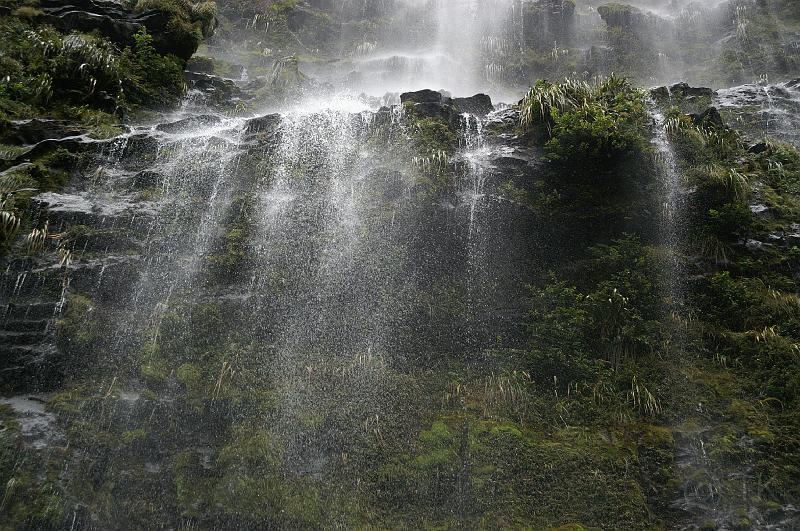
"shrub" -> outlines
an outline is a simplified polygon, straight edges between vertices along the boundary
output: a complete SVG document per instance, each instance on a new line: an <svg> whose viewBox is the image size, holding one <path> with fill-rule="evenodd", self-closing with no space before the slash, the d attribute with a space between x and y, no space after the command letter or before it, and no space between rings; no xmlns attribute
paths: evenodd
<svg viewBox="0 0 800 531"><path fill-rule="evenodd" d="M177 57L158 54L152 44L152 38L143 27L135 36L135 45L125 49L120 59L120 63L125 77L125 102L132 105L167 106L176 102L185 93L185 85L181 61Z"/></svg>
<svg viewBox="0 0 800 531"><path fill-rule="evenodd" d="M168 18L167 28L172 35L169 44L174 49L166 49L163 43L159 42L157 47L162 51L173 53L185 59L189 58L198 47L203 38L211 35L216 26L216 4L212 1L196 3L189 0L138 0L134 9L139 12L151 10L155 10L165 14Z"/></svg>
<svg viewBox="0 0 800 531"><path fill-rule="evenodd" d="M625 117L609 110L600 103L588 103L575 109L554 113L553 137L546 145L548 159L563 164L582 168L605 167L624 156L643 150L646 145L643 135L637 128L629 126Z"/></svg>
<svg viewBox="0 0 800 531"><path fill-rule="evenodd" d="M575 169L589 168L607 169L622 157L645 150L647 145L645 134L648 117L644 107L642 91L632 88L628 80L613 76L591 83L569 79L557 84L541 81L529 90L520 105L520 125L525 132L534 135L534 140L545 144L550 160Z"/></svg>
<svg viewBox="0 0 800 531"><path fill-rule="evenodd" d="M63 36L51 29L45 29L25 32L24 39L31 45L31 49L23 51L24 57L30 61L27 65L28 74L33 76L32 96L40 103L47 104L52 98L76 102L95 101L103 93L112 96L118 94L120 83L120 72L116 54L112 45L104 39L74 33Z"/></svg>

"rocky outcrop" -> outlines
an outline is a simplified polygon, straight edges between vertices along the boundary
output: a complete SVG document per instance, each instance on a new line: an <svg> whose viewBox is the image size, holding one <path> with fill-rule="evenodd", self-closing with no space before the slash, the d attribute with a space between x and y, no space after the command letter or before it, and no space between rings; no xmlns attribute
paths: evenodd
<svg viewBox="0 0 800 531"><path fill-rule="evenodd" d="M716 95L715 91L709 88L701 87L693 87L683 82L668 86L664 86L653 89L650 92L651 97L663 105L679 105L686 112L692 112L701 113L710 105Z"/></svg>
<svg viewBox="0 0 800 531"><path fill-rule="evenodd" d="M452 98L442 93L428 89L424 89L419 91L404 93L400 96L401 104L410 104L416 113L425 117L437 118L449 123L454 121L459 114L467 113L482 117L488 115L494 109L490 96L483 94L479 94L464 98Z"/></svg>
<svg viewBox="0 0 800 531"><path fill-rule="evenodd" d="M81 129L66 121L49 119L33 118L34 119L13 121L9 123L8 130L0 137L0 141L6 144L23 146L36 144L45 140L52 139L60 139L79 135L83 133Z"/></svg>
<svg viewBox="0 0 800 531"><path fill-rule="evenodd" d="M495 110L490 97L485 94L477 94L473 96L465 98L453 98L452 101L453 105L462 113L467 113L482 117L483 117Z"/></svg>
<svg viewBox="0 0 800 531"><path fill-rule="evenodd" d="M731 88L718 90L714 93L713 102L726 122L733 124L743 132L747 138L753 141L769 136L800 146L800 80L795 79L782 83L765 85L759 84L747 84Z"/></svg>
<svg viewBox="0 0 800 531"><path fill-rule="evenodd" d="M716 107L711 107L700 113L693 113L689 115L693 123L698 126L715 129L720 129L724 128L724 122L719 112Z"/></svg>
<svg viewBox="0 0 800 531"><path fill-rule="evenodd" d="M610 3L598 7L597 11L607 26L619 28L627 30L634 30L650 24L652 20L651 15L631 5L615 3Z"/></svg>
<svg viewBox="0 0 800 531"><path fill-rule="evenodd" d="M232 81L216 75L206 73L187 71L185 75L187 83L187 87L191 90L196 90L203 93L206 97L206 102L215 106L234 105L239 101L253 98L246 92L245 92Z"/></svg>

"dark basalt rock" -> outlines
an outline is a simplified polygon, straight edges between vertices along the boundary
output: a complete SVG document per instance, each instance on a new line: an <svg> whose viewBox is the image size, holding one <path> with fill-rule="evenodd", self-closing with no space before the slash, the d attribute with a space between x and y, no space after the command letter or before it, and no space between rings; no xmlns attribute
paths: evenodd
<svg viewBox="0 0 800 531"><path fill-rule="evenodd" d="M125 139L121 156L123 161L129 164L132 164L138 167L147 167L150 163L154 159L159 147L159 141L148 133L137 133Z"/></svg>
<svg viewBox="0 0 800 531"><path fill-rule="evenodd" d="M468 113L483 117L487 115L495 109L490 98L487 94L477 94L473 96L465 98L453 98L452 101L453 105L462 113Z"/></svg>
<svg viewBox="0 0 800 531"><path fill-rule="evenodd" d="M58 148L63 148L73 153L81 153L89 151L103 145L108 144L111 140L96 140L84 135L82 136L71 136L63 138L51 139L47 139L37 143L32 146L26 151L13 159L4 161L0 161L0 169L4 170L36 159Z"/></svg>
<svg viewBox="0 0 800 531"><path fill-rule="evenodd" d="M215 74L215 71L213 59L207 57L195 55L187 61L186 67L187 71L205 74Z"/></svg>
<svg viewBox="0 0 800 531"><path fill-rule="evenodd" d="M701 113L689 114L694 125L705 127L710 127L718 129L724 128L724 122L719 112L716 107L710 107Z"/></svg>
<svg viewBox="0 0 800 531"><path fill-rule="evenodd" d="M429 103L436 103L440 104L444 103L445 97L439 92L428 89L424 89L419 91L403 93L400 97L401 103L407 103L407 102L416 104Z"/></svg>
<svg viewBox="0 0 800 531"><path fill-rule="evenodd" d="M769 149L768 145L764 142L759 142L754 144L748 148L748 152L752 154L756 154L757 155L765 152Z"/></svg>
<svg viewBox="0 0 800 531"><path fill-rule="evenodd" d="M174 122L156 125L156 130L168 133L179 133L187 130L218 125L222 121L219 117L212 115L199 115L195 116L191 116Z"/></svg>
<svg viewBox="0 0 800 531"><path fill-rule="evenodd" d="M279 132L282 121L281 114L269 114L264 116L253 118L247 121L245 125L243 138L244 142L249 142L258 144L262 144L274 141Z"/></svg>
<svg viewBox="0 0 800 531"><path fill-rule="evenodd" d="M439 119L449 123L453 121L457 114L454 108L450 105L440 103L428 102L414 104L413 108L415 113L422 117Z"/></svg>
<svg viewBox="0 0 800 531"><path fill-rule="evenodd" d="M483 117L493 111L494 107L489 96L484 94L477 94L471 97L457 98L452 98L440 92L427 89L401 94L400 101L404 104L408 103L413 105L414 112L421 116L441 119L447 122L453 122L459 113L468 113Z"/></svg>
<svg viewBox="0 0 800 531"><path fill-rule="evenodd" d="M282 118L280 114L269 114L260 117L249 119L245 126L245 135L251 135L268 133L273 134L277 131L282 121Z"/></svg>
<svg viewBox="0 0 800 531"><path fill-rule="evenodd" d="M709 98L713 97L715 93L712 89L703 87L692 87L685 83L678 83L669 87L669 92L673 97L682 98L701 98L705 97Z"/></svg>
<svg viewBox="0 0 800 531"><path fill-rule="evenodd" d="M143 170L134 175L131 180L131 186L135 189L141 189L150 188L158 185L162 181L163 177L160 173L149 170Z"/></svg>
<svg viewBox="0 0 800 531"><path fill-rule="evenodd" d="M610 27L614 27L626 29L632 29L648 22L648 14L633 6L622 4L606 4L598 7L597 11L604 22Z"/></svg>
<svg viewBox="0 0 800 531"><path fill-rule="evenodd" d="M185 72L188 87L202 92L214 94L220 101L231 100L246 98L246 94L231 80L210 74L198 72Z"/></svg>
<svg viewBox="0 0 800 531"><path fill-rule="evenodd" d="M10 332L0 332L0 374L4 383L3 391L10 392L49 391L58 387L63 377L63 356L53 343L43 341L36 344L25 344L19 342L20 333Z"/></svg>

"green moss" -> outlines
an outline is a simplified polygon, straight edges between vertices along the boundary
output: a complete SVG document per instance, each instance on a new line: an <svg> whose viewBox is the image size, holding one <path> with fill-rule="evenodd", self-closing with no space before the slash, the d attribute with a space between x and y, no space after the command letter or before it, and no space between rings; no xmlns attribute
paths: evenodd
<svg viewBox="0 0 800 531"><path fill-rule="evenodd" d="M45 14L41 10L31 6L21 6L14 10L12 13L13 16L26 19L34 19Z"/></svg>
<svg viewBox="0 0 800 531"><path fill-rule="evenodd" d="M148 435L146 430L142 428L131 430L126 431L121 434L121 440L122 444L127 445L131 445L139 443L145 440Z"/></svg>
<svg viewBox="0 0 800 531"><path fill-rule="evenodd" d="M153 355L144 355L139 370L139 375L149 383L152 385L159 385L165 383L169 376L169 370L164 361L159 359Z"/></svg>
<svg viewBox="0 0 800 531"><path fill-rule="evenodd" d="M2 485L3 517L0 523L0 529L11 531L24 528L54 528L60 524L66 511L66 505L57 481L57 477L50 474L45 462L37 455L24 447L14 429L5 429L0 432L0 485Z"/></svg>

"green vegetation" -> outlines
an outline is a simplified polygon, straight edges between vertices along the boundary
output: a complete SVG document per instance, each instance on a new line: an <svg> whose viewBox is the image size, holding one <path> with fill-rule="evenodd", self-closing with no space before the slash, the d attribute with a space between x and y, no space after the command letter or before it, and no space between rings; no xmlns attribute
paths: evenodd
<svg viewBox="0 0 800 531"><path fill-rule="evenodd" d="M527 93L521 104L521 124L525 131L544 141L549 159L577 171L585 171L590 168L602 171L611 167L624 157L640 153L646 147L646 139L643 133L648 117L642 102L642 93L631 86L628 80L611 75L608 79L598 80L593 84L570 79L558 84L540 81Z"/></svg>
<svg viewBox="0 0 800 531"><path fill-rule="evenodd" d="M158 54L152 45L152 37L143 29L135 35L135 42L134 46L126 48L120 58L120 67L126 74L124 84L124 100L132 105L157 106L165 106L176 103L185 91L182 62L176 56L166 56Z"/></svg>
<svg viewBox="0 0 800 531"><path fill-rule="evenodd" d="M80 118L75 109L85 107L112 114L122 108L133 109L140 106L159 107L173 105L184 93L183 61L176 56L156 52L156 45L162 49L165 45L164 37L159 35L157 44L143 27L136 35L132 46L121 49L99 33L85 34L76 32L63 34L48 26L37 24L35 18L15 14L0 21L0 54L4 76L0 81L0 120L37 115L71 119ZM214 12L213 3L195 4L184 2L142 0L137 5L138 10L157 9L169 14L168 33L177 43L181 41L180 31L192 33L191 55L203 36L213 30Z"/></svg>
<svg viewBox="0 0 800 531"><path fill-rule="evenodd" d="M197 49L204 37L211 36L216 26L216 3L212 0L208 0L197 2L190 0L139 0L132 2L135 11L141 12L155 10L168 18L166 26L166 34L168 38L158 43L159 52L173 54L185 60L191 57Z"/></svg>

